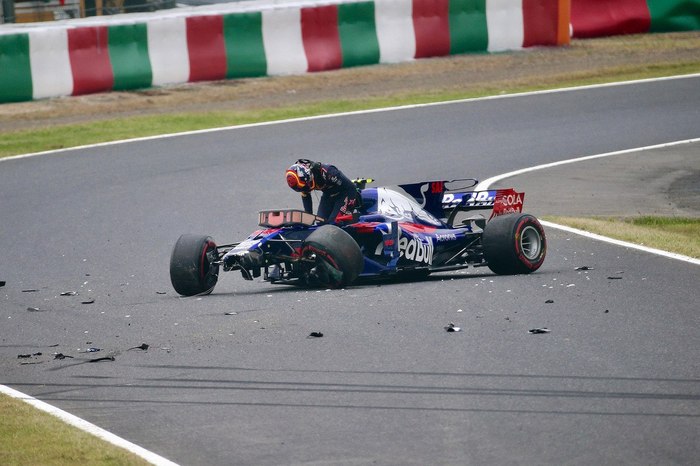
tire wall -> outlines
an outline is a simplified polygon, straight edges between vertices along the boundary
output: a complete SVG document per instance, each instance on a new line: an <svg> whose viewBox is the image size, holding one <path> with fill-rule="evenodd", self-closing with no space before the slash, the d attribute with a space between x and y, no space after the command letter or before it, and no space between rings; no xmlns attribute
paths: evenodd
<svg viewBox="0 0 700 466"><path fill-rule="evenodd" d="M653 32L664 32L700 30L700 0L571 0L571 18L573 37L578 38L586 38L626 34L635 34Z"/></svg>
<svg viewBox="0 0 700 466"><path fill-rule="evenodd" d="M252 12L249 5L229 4L182 10L170 10L144 15L123 15L17 26L5 25L0 32L0 102L24 101L42 98L139 88L197 81L244 77L299 74L354 66L408 61L418 58L477 52L495 52L542 45L564 45L569 43L569 0L379 0L354 2L342 1L319 4L309 1L294 5L275 4L259 6Z"/></svg>

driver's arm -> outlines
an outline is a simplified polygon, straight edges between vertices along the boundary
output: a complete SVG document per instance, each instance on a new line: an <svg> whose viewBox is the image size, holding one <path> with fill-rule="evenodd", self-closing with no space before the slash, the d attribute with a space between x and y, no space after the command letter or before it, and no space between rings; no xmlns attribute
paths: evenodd
<svg viewBox="0 0 700 466"><path fill-rule="evenodd" d="M310 193L303 192L301 193L303 205L305 212L312 214L313 214L313 201L312 197Z"/></svg>

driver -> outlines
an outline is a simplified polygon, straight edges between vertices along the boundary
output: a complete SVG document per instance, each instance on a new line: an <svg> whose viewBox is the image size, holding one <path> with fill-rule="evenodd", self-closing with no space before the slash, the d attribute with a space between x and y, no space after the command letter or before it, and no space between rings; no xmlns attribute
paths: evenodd
<svg viewBox="0 0 700 466"><path fill-rule="evenodd" d="M304 210L308 213L313 213L313 201L310 193L314 190L320 190L322 194L319 205L317 215L324 219L324 223L334 224L339 214L351 214L354 208L358 207L360 203L360 195L354 183L333 165L316 162L305 159L299 159L287 169L285 174L287 183L291 189L301 193Z"/></svg>

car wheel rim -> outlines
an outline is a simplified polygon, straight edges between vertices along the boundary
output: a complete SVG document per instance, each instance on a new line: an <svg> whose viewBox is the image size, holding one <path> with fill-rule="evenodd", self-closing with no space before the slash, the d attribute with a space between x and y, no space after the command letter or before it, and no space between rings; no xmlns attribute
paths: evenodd
<svg viewBox="0 0 700 466"><path fill-rule="evenodd" d="M527 226L522 231L520 237L520 245L523 255L529 260L536 260L539 254L541 247L541 237L538 231L532 226Z"/></svg>

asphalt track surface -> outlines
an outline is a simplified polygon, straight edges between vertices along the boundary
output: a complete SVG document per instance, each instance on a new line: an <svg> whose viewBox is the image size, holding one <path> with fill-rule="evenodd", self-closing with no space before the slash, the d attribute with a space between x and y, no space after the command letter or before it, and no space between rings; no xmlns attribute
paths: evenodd
<svg viewBox="0 0 700 466"><path fill-rule="evenodd" d="M700 456L700 324L697 309L700 267L550 229L547 262L530 276L496 276L483 269L436 275L423 282L373 284L332 291L310 291L243 280L237 273L224 274L212 296L179 299L169 284L168 265L172 244L184 232L211 234L219 243L239 240L255 229L256 211L269 207L300 207L300 200L284 184L282 172L297 156L333 162L351 176L373 176L382 184L470 176L482 179L516 169L593 154L700 137L700 77L327 118L112 145L0 162L0 281L0 382L76 415L179 464L694 464ZM547 214L547 200L563 199L562 187L544 172L529 186L524 209ZM691 172L698 170L698 148L689 158ZM453 321L463 331L449 334L443 328ZM527 330L546 326L552 333L532 335ZM324 333L323 338L307 338L312 330ZM73 357L58 361L54 352ZM43 353L21 360L19 354ZM87 361L111 355L115 360Z"/></svg>

